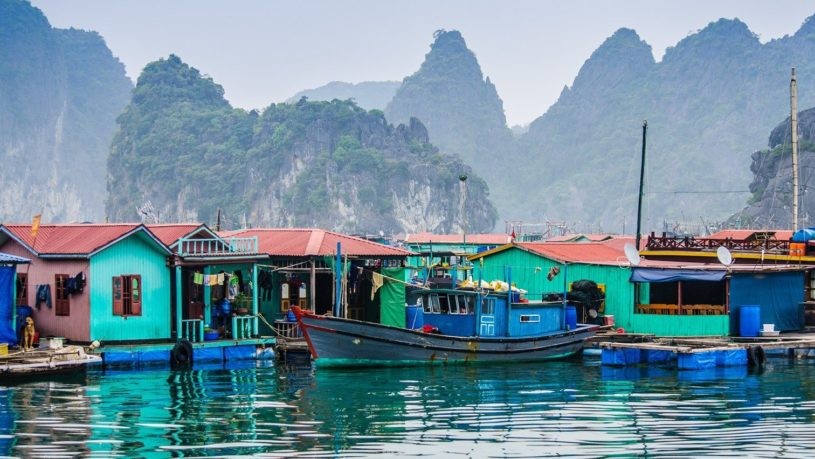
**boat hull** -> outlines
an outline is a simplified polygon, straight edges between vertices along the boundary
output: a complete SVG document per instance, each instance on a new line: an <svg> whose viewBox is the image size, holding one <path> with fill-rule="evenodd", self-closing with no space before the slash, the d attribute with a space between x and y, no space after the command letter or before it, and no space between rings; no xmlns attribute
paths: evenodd
<svg viewBox="0 0 815 459"><path fill-rule="evenodd" d="M353 320L304 314L298 318L313 357L318 365L349 366L371 366L394 365L480 363L548 360L568 357L582 351L584 340L593 336L597 326L579 326L573 330L553 333L541 336L518 338L493 338L448 336Z"/></svg>

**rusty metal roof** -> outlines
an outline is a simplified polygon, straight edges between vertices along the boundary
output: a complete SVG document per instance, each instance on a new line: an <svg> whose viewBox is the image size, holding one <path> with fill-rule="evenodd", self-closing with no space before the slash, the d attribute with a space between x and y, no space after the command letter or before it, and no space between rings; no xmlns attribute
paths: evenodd
<svg viewBox="0 0 815 459"><path fill-rule="evenodd" d="M204 224L196 223L181 223L177 224L149 224L145 226L165 245L172 248L183 237L188 237L199 233L203 231L208 237L215 238L219 237Z"/></svg>
<svg viewBox="0 0 815 459"><path fill-rule="evenodd" d="M406 235L405 243L422 243L459 244L464 243L465 239L467 244L480 245L501 245L511 242L511 236L503 233L467 234L435 234L427 232Z"/></svg>
<svg viewBox="0 0 815 459"><path fill-rule="evenodd" d="M41 224L35 238L32 234L32 224L16 224L0 225L0 231L14 239L39 256L89 256L130 235L142 231L164 250L168 251L167 247L152 233L143 224L125 223L118 224Z"/></svg>
<svg viewBox="0 0 815 459"><path fill-rule="evenodd" d="M258 237L259 252L274 256L322 256L335 254L337 242L341 243L341 253L351 256L405 256L412 255L412 252L402 249L377 243L359 238L321 229L298 229L282 228L270 229L250 229L222 232L218 234L223 237Z"/></svg>

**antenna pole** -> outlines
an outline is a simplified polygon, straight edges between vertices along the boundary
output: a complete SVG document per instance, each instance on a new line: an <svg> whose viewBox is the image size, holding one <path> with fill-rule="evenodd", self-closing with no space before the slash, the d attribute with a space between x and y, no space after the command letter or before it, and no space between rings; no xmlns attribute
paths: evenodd
<svg viewBox="0 0 815 459"><path fill-rule="evenodd" d="M637 217L636 232L635 247L639 252L641 237L641 220L642 206L643 188L645 164L646 144L647 120L644 120L642 128L642 148L641 163L638 198Z"/></svg>
<svg viewBox="0 0 815 459"><path fill-rule="evenodd" d="M790 84L791 110L791 135L792 157L793 196L792 209L792 228L793 232L798 231L798 206L799 202L798 151L798 136L797 129L798 125L797 118L797 81L794 67L793 66Z"/></svg>

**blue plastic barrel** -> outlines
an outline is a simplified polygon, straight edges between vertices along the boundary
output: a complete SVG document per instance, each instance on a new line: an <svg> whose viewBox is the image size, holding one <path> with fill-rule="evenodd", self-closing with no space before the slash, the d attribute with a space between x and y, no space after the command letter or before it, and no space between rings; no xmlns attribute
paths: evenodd
<svg viewBox="0 0 815 459"><path fill-rule="evenodd" d="M739 335L743 337L755 337L759 336L760 326L760 305L742 305L739 309Z"/></svg>
<svg viewBox="0 0 815 459"><path fill-rule="evenodd" d="M573 330L577 328L577 315L575 306L567 305L565 309L565 314L566 330Z"/></svg>
<svg viewBox="0 0 815 459"><path fill-rule="evenodd" d="M416 305L406 305L406 328L411 329L418 329L423 327L423 310L420 306Z"/></svg>

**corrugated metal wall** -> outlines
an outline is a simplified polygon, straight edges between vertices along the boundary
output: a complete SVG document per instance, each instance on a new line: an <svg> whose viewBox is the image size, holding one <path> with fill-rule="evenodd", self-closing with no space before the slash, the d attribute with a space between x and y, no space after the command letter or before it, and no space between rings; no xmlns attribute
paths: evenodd
<svg viewBox="0 0 815 459"><path fill-rule="evenodd" d="M614 316L616 325L631 333L651 333L660 336L716 336L728 334L728 316L679 316L648 314L634 314L634 284L630 282L631 271L629 267L598 265L570 264L564 269L563 265L552 260L514 248L485 257L483 271L483 281L504 280L505 266L511 266L511 279L519 288L526 289L530 300L541 300L541 293L552 292L559 293L564 291L565 285L583 279L590 279L599 284L605 284L606 294L605 314ZM547 273L552 266L558 266L561 271L552 281L547 280ZM476 259L475 280L478 281L479 263ZM647 300L647 287L643 298Z"/></svg>
<svg viewBox="0 0 815 459"><path fill-rule="evenodd" d="M170 303L170 271L166 264L166 255L145 240L145 235L137 234L114 245L95 255L92 259L89 283L91 294L91 319L90 332L91 340L110 341L128 340L167 339L171 338L170 325L171 318ZM114 276L141 274L142 282L142 316L113 316L112 289L112 280Z"/></svg>
<svg viewBox="0 0 815 459"><path fill-rule="evenodd" d="M28 273L29 290L28 295L28 303L33 309L33 318L35 322L35 326L41 337L52 336L64 337L72 341L88 342L89 338L89 306L89 289L86 285L84 292L74 294L69 297L70 316L55 316L55 274L66 274L72 277L82 271L88 278L88 260L64 261L46 261L39 259L15 241L10 240L0 248L2 252L31 259L31 265L18 265L18 273ZM43 303L37 309L35 294L39 284L49 284L53 307L49 308Z"/></svg>

